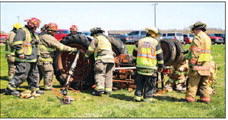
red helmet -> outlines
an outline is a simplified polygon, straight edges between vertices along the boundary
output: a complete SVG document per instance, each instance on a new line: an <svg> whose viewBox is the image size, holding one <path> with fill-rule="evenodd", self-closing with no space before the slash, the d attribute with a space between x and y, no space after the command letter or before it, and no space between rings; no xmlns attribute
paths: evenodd
<svg viewBox="0 0 228 120"><path fill-rule="evenodd" d="M47 30L50 31L57 31L58 29L58 25L55 23L51 23L47 24Z"/></svg>
<svg viewBox="0 0 228 120"><path fill-rule="evenodd" d="M72 25L70 28L70 31L78 31L78 29L76 25Z"/></svg>
<svg viewBox="0 0 228 120"><path fill-rule="evenodd" d="M31 27L36 27L37 29L40 25L41 20L40 22L40 20L34 17L32 18L31 18L27 20L25 21L27 21L27 25Z"/></svg>

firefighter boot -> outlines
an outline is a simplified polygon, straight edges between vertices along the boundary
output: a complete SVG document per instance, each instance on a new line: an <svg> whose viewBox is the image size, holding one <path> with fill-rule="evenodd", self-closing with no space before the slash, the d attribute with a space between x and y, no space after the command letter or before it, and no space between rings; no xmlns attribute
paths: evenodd
<svg viewBox="0 0 228 120"><path fill-rule="evenodd" d="M7 87L5 90L7 92L5 93L9 95L20 96L20 92L16 90L11 90L11 89Z"/></svg>
<svg viewBox="0 0 228 120"><path fill-rule="evenodd" d="M102 96L103 93L104 95L104 92L100 90L94 90L92 93L92 95L97 96Z"/></svg>

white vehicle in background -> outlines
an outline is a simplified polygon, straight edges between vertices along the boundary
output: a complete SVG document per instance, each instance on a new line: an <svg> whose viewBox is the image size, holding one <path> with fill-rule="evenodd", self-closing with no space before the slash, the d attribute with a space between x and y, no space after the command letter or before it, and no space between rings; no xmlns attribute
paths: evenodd
<svg viewBox="0 0 228 120"><path fill-rule="evenodd" d="M194 36L193 34L183 34L184 40L184 44L191 44L192 40L193 40Z"/></svg>
<svg viewBox="0 0 228 120"><path fill-rule="evenodd" d="M174 39L180 41L182 43L184 43L184 38L182 33L174 32L170 33L165 33L167 34L163 33L164 35L163 37L163 35L161 36L165 39Z"/></svg>
<svg viewBox="0 0 228 120"><path fill-rule="evenodd" d="M137 31L133 31L128 34L129 38L126 40L126 44L129 43L137 43L139 39L146 37L146 31L143 31L139 30Z"/></svg>

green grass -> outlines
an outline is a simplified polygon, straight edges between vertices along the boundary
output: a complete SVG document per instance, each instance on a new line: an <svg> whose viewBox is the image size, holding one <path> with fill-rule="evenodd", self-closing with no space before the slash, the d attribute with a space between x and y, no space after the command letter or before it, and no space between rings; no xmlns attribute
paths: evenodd
<svg viewBox="0 0 228 120"><path fill-rule="evenodd" d="M84 91L79 93L69 92L70 96L77 98L72 104L68 105L64 105L60 103L53 91L48 91L43 95L37 98L33 99L21 99L17 97L8 95L4 95L3 91L6 87L8 83L6 76L7 76L7 64L4 53L4 48L2 45L0 49L1 50L0 61L1 65L0 68L0 86L1 91L0 95L1 103L1 118L101 118L99 117L106 118L225 118L225 51L225 45L213 45L212 49L213 53L212 54L214 58L218 65L219 70L218 71L217 80L215 84L216 90L216 94L212 94L212 100L211 104L197 103L189 103L177 102L176 100L186 97L184 93L176 92L175 91L156 97L159 101L155 103L143 103L145 102L138 103L132 102L131 99L133 98L134 92L129 92L126 90L122 90L114 91L110 97L106 96L100 97L90 95L91 90ZM135 46L130 45L127 45L130 54ZM23 87L28 86L26 82L21 86ZM58 82L54 80L55 85L58 86ZM185 46L186 50L189 46ZM18 89L22 90L25 88L20 88Z"/></svg>

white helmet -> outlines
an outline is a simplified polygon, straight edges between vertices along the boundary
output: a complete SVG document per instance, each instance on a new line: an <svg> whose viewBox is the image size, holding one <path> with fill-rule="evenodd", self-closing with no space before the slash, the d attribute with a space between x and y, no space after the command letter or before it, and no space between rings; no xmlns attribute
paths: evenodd
<svg viewBox="0 0 228 120"><path fill-rule="evenodd" d="M160 32L158 28L154 27L150 28L145 28L145 30L149 33L153 32L154 33L158 35L160 35Z"/></svg>

